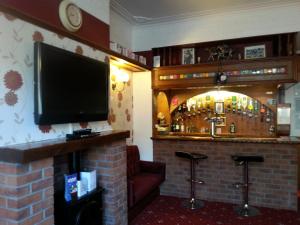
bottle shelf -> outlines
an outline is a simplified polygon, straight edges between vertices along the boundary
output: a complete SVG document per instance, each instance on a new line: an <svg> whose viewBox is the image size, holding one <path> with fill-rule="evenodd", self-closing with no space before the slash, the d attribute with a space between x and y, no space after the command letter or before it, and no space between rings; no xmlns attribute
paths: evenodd
<svg viewBox="0 0 300 225"><path fill-rule="evenodd" d="M246 94L237 93L237 88L232 91L225 91L219 90L204 92L197 94L198 90L178 90L166 91L169 98L165 101L160 100L156 102L156 111L159 115L164 114L164 118L168 118L166 122L170 125L168 132L162 134L181 135L192 135L201 136L210 135L212 127L211 120L215 118L215 134L223 136L234 136L269 137L273 137L277 135L276 130L277 124L276 97L276 86L271 89L258 89L249 91L249 88L239 89ZM154 96L162 96L162 91L154 91ZM154 128L154 134L161 134L157 128ZM250 97L250 94L256 95L256 98ZM167 109L162 106L168 106Z"/></svg>

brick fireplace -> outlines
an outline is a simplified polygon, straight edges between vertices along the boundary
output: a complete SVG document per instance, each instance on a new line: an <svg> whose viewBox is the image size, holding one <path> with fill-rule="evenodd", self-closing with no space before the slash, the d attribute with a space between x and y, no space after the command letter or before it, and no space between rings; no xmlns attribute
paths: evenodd
<svg viewBox="0 0 300 225"><path fill-rule="evenodd" d="M103 202L103 210L104 224L111 225L123 225L127 224L127 196L126 173L126 143L125 138L129 136L128 132L110 132L94 138L69 142L63 140L51 142L47 141L34 144L18 145L0 149L0 221L0 225L35 224L49 225L54 223L54 168L57 156L66 154L70 152L82 150L82 160L84 168L95 169L97 172L97 176L98 186L104 187Z"/></svg>

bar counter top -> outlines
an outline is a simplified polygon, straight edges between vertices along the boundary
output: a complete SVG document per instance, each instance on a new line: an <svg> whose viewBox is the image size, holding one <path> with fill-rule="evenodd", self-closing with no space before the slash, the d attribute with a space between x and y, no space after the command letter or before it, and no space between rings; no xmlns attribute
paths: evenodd
<svg viewBox="0 0 300 225"><path fill-rule="evenodd" d="M296 137L288 137L290 136L284 137L273 137L275 138L264 137L260 138L256 137L234 137L222 136L218 137L202 136L182 135L175 135L171 134L173 135L156 135L151 138L154 140L172 140L193 141L203 141L208 142L206 141L213 142L228 142L235 143L233 142L240 143L254 143L275 144L300 144L300 138Z"/></svg>

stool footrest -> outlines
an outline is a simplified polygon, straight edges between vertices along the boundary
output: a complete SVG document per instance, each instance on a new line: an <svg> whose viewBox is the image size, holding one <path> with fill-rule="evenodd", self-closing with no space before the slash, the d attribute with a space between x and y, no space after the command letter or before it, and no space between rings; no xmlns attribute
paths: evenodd
<svg viewBox="0 0 300 225"><path fill-rule="evenodd" d="M205 182L201 180L192 180L193 183L201 184L205 184Z"/></svg>
<svg viewBox="0 0 300 225"><path fill-rule="evenodd" d="M238 189L240 188L244 188L251 185L251 183L245 184L247 183L234 183L233 186Z"/></svg>
<svg viewBox="0 0 300 225"><path fill-rule="evenodd" d="M233 186L237 189L245 187L244 186L244 184L242 183L234 183Z"/></svg>
<svg viewBox="0 0 300 225"><path fill-rule="evenodd" d="M205 182L201 180L192 180L193 183L201 184L205 184ZM191 182L191 179L187 179L188 182Z"/></svg>

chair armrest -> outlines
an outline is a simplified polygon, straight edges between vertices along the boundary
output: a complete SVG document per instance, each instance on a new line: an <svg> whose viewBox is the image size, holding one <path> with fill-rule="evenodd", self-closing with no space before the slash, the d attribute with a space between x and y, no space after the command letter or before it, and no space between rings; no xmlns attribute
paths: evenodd
<svg viewBox="0 0 300 225"><path fill-rule="evenodd" d="M143 172L153 173L160 174L161 176L162 181L166 180L165 179L166 167L165 163L157 162L153 162L140 160L140 171Z"/></svg>
<svg viewBox="0 0 300 225"><path fill-rule="evenodd" d="M132 180L128 179L127 180L127 191L128 195L127 196L128 206L129 208L133 206L134 204L134 182Z"/></svg>

